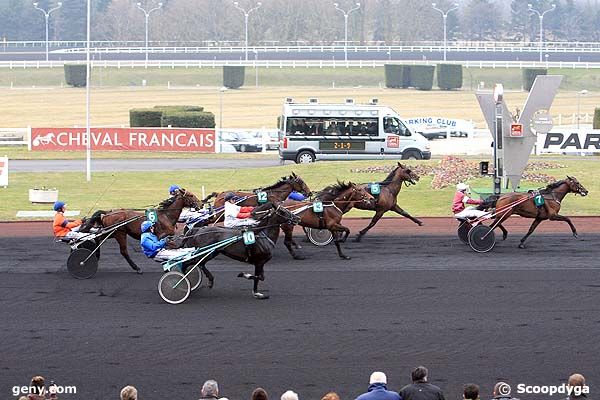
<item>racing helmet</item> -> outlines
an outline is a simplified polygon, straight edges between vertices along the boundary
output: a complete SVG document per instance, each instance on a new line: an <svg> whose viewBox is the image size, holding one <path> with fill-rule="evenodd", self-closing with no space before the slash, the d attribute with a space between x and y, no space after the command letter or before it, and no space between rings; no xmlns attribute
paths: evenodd
<svg viewBox="0 0 600 400"><path fill-rule="evenodd" d="M470 187L466 184L461 182L456 185L456 189L459 191L463 192L468 190L469 188Z"/></svg>
<svg viewBox="0 0 600 400"><path fill-rule="evenodd" d="M169 194L172 194L181 188L177 185L171 185L169 188Z"/></svg>
<svg viewBox="0 0 600 400"><path fill-rule="evenodd" d="M144 221L141 225L141 232L144 233L148 231L154 224L153 222L149 221Z"/></svg>
<svg viewBox="0 0 600 400"><path fill-rule="evenodd" d="M60 201L56 201L53 207L54 211L58 211L62 209L66 204L64 202Z"/></svg>
<svg viewBox="0 0 600 400"><path fill-rule="evenodd" d="M224 199L226 201L228 201L234 199L236 197L234 193L233 192L229 192L225 194Z"/></svg>

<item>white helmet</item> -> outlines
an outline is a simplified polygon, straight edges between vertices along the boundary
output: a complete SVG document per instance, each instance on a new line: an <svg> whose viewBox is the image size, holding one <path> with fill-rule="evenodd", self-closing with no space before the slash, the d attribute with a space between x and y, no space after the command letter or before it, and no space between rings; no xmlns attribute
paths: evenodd
<svg viewBox="0 0 600 400"><path fill-rule="evenodd" d="M469 186L464 183L461 182L456 185L456 189L459 191L467 191L469 188Z"/></svg>

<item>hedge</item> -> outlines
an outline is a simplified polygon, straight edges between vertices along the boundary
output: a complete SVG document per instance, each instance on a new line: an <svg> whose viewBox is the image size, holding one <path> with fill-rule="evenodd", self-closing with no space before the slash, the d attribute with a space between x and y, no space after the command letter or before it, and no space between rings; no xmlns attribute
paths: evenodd
<svg viewBox="0 0 600 400"><path fill-rule="evenodd" d="M409 88L411 85L411 66L407 65L403 65L402 84L402 88Z"/></svg>
<svg viewBox="0 0 600 400"><path fill-rule="evenodd" d="M535 79L539 75L547 75L547 69L541 68L525 68L522 73L523 81L523 87L525 91L530 91Z"/></svg>
<svg viewBox="0 0 600 400"><path fill-rule="evenodd" d="M433 86L433 80L434 76L435 66L419 65L411 66L410 73L410 86L411 86L419 90L431 90Z"/></svg>
<svg viewBox="0 0 600 400"><path fill-rule="evenodd" d="M130 127L161 127L161 119L163 114L163 110L153 109L131 109L129 113L130 115Z"/></svg>
<svg viewBox="0 0 600 400"><path fill-rule="evenodd" d="M215 128L215 118L213 113L207 112L184 112L182 113L165 113L161 119L161 126L165 127L169 126L173 127L190 128Z"/></svg>
<svg viewBox="0 0 600 400"><path fill-rule="evenodd" d="M440 89L444 90L459 89L462 87L463 79L463 74L462 65L452 64L438 64L437 69L437 85Z"/></svg>
<svg viewBox="0 0 600 400"><path fill-rule="evenodd" d="M167 105L165 106L155 106L154 109L163 110L161 111L168 112L200 112L204 111L204 107L200 106L180 105Z"/></svg>
<svg viewBox="0 0 600 400"><path fill-rule="evenodd" d="M387 88L399 88L403 87L403 81L404 66L395 64L384 64L385 74L385 84Z"/></svg>
<svg viewBox="0 0 600 400"><path fill-rule="evenodd" d="M223 66L223 86L232 89L236 89L244 85L245 73L245 66Z"/></svg>
<svg viewBox="0 0 600 400"><path fill-rule="evenodd" d="M598 108L595 108L593 123L593 129L600 129L600 108L596 107Z"/></svg>
<svg viewBox="0 0 600 400"><path fill-rule="evenodd" d="M74 64L64 64L65 80L68 85L75 87L86 87L86 65Z"/></svg>

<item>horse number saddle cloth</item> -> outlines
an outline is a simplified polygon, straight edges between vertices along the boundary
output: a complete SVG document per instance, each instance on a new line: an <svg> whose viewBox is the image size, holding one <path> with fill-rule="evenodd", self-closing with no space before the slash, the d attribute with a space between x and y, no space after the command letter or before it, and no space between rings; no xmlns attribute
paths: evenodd
<svg viewBox="0 0 600 400"><path fill-rule="evenodd" d="M538 208L542 207L545 203L545 200L543 194L541 194L539 190L530 191L531 195L532 193L534 203Z"/></svg>

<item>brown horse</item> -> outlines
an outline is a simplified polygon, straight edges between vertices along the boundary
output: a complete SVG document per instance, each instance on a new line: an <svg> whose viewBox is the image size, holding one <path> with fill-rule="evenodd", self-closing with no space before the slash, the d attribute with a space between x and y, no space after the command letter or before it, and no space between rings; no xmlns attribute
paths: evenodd
<svg viewBox="0 0 600 400"><path fill-rule="evenodd" d="M368 205L365 203L360 203L355 206L358 209L375 211L375 214L368 226L361 230L355 239L358 243L362 238L381 218L387 211L393 211L409 219L420 226L424 225L421 220L413 217L407 212L397 205L397 197L404 183L407 186L414 184L419 180L419 176L407 167L398 162L397 167L381 182L379 182L380 188L380 194L375 196L375 202ZM364 184L361 187L370 192L370 184Z"/></svg>
<svg viewBox="0 0 600 400"><path fill-rule="evenodd" d="M131 219L134 219L125 225L117 229L112 236L119 244L120 252L129 264L131 268L141 274L142 270L135 264L128 254L127 245L127 235L139 241L141 236L141 225L145 218L145 214L136 210L126 209L117 209L108 211L98 210L82 225L80 231L87 232L93 227L107 228ZM179 189L176 194L160 203L157 208L158 220L156 223L156 235L160 238L174 234L176 225L183 208L188 207L199 207L200 201L194 194L183 189ZM102 235L96 240L103 240Z"/></svg>
<svg viewBox="0 0 600 400"><path fill-rule="evenodd" d="M339 257L343 259L349 259L351 258L343 254L340 245L341 242L345 242L350 232L348 228L340 223L344 214L354 207L360 204L367 206L374 201L373 196L366 191L364 187L358 186L351 182L345 183L337 181L338 183L325 188L315 196L323 203L323 213L316 213L313 209L313 203L288 200L283 203L285 207L296 211L300 219L299 225L309 228L326 229L332 233ZM295 253L292 246L300 248L295 242L292 237L294 225L281 225L282 229L285 235L284 243L290 253L294 259L303 259L303 257Z"/></svg>
<svg viewBox="0 0 600 400"><path fill-rule="evenodd" d="M503 240L507 238L508 232L502 224L511 214L516 214L526 218L533 218L534 220L529 229L526 235L522 238L518 247L522 249L525 248L525 242L543 220L560 221L566 222L570 227L575 238L578 237L576 229L571 220L567 217L560 215L561 202L568 193L580 194L582 196L586 196L589 192L573 177L567 176L567 179L550 184L545 188L538 191L544 197L544 204L539 207L534 203L534 199L531 193L510 193L500 196L499 198L488 203L484 203L485 206L495 207L498 213L492 226L496 226L502 230L503 234ZM512 207L510 205L520 201L523 201ZM528 200L523 200L528 197Z"/></svg>

